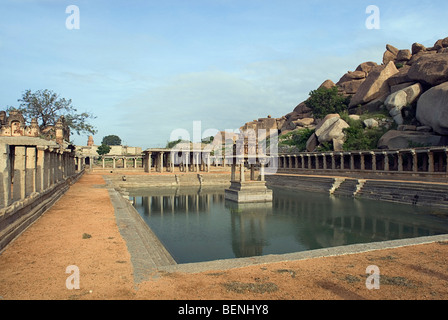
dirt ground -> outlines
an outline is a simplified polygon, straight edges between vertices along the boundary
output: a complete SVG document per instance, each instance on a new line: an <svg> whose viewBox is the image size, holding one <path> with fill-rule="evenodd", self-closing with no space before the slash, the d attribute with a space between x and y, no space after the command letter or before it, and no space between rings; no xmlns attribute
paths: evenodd
<svg viewBox="0 0 448 320"><path fill-rule="evenodd" d="M116 225L114 211L107 190L103 187L105 183L100 174L85 174L57 203L0 254L0 299L11 300L55 299L60 300L139 300L143 299L158 300L190 299L199 300L242 300L246 299L267 300L429 300L433 299L444 300L448 298L448 243L442 242L340 256L258 265L222 271L216 270L193 274L155 272L153 278L136 286L133 280L133 272L129 253ZM366 289L366 267L376 265L380 272L380 289ZM80 289L67 289L66 282L74 274L70 271L66 273L67 267L73 265L79 268Z"/></svg>

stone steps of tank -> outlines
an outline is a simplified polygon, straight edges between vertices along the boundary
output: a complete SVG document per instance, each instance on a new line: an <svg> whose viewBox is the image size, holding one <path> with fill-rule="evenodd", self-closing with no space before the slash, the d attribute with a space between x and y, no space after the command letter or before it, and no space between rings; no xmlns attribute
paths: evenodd
<svg viewBox="0 0 448 320"><path fill-rule="evenodd" d="M347 196L351 197L356 191L358 183L358 179L345 179L340 185L334 192L333 195L338 196Z"/></svg>

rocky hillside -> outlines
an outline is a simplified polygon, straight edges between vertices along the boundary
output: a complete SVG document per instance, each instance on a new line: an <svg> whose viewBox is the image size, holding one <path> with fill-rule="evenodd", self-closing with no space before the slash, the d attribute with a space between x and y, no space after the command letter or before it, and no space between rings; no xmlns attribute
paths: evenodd
<svg viewBox="0 0 448 320"><path fill-rule="evenodd" d="M361 63L354 71L350 71L345 74L335 83L331 80L325 80L319 88L331 89L336 86L340 94L351 98L347 110L352 119L362 121L365 127L379 126L385 128L387 132L378 140L377 149L389 149L436 145L448 145L448 37L436 42L433 47L427 48L421 44L415 42L410 49L398 49L388 43L381 65L371 61ZM308 151L315 151L322 143L331 142L334 150L342 150L346 138L345 129L350 125L337 114L332 114L322 119L316 119L313 115L313 110L307 106L307 101L303 101L295 107L293 111L280 118L261 118L245 124L240 130L255 129L277 129L281 135L304 128L315 130L313 135L309 139L307 146ZM375 118L379 113L385 116Z"/></svg>

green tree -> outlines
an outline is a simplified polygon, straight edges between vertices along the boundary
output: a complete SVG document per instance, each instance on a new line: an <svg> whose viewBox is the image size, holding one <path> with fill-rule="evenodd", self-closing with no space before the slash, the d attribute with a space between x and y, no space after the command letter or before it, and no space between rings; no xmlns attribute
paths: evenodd
<svg viewBox="0 0 448 320"><path fill-rule="evenodd" d="M43 129L49 125L55 125L60 116L64 116L67 124L71 131L78 134L85 133L95 134L97 132L93 125L88 123L88 120L96 117L89 113L85 112L81 113L77 113L77 109L72 104L72 100L68 99L62 98L51 90L46 89L33 92L31 90L27 90L23 93L22 98L17 101L21 103L18 108L8 108L8 110L14 109L21 112L27 121L29 121L33 118L37 119L41 129Z"/></svg>
<svg viewBox="0 0 448 320"><path fill-rule="evenodd" d="M327 115L333 113L339 113L347 110L350 102L350 98L343 95L338 92L338 88L335 86L329 89L325 88L320 88L316 90L310 92L310 98L305 102L308 108L310 108L313 112L313 116L318 119L322 119Z"/></svg>
<svg viewBox="0 0 448 320"><path fill-rule="evenodd" d="M171 149L177 145L177 144L182 143L189 143L191 142L187 140L177 139L179 140L169 141L167 142L166 147L167 149Z"/></svg>
<svg viewBox="0 0 448 320"><path fill-rule="evenodd" d="M102 144L97 148L97 153L101 156L109 153L111 149L112 148L108 145Z"/></svg>
<svg viewBox="0 0 448 320"><path fill-rule="evenodd" d="M117 146L121 145L122 142L120 138L116 135L110 135L103 137L102 144L104 145L113 146Z"/></svg>
<svg viewBox="0 0 448 320"><path fill-rule="evenodd" d="M208 136L210 137L203 138L201 142L205 144L209 144L213 142L214 140L214 136Z"/></svg>

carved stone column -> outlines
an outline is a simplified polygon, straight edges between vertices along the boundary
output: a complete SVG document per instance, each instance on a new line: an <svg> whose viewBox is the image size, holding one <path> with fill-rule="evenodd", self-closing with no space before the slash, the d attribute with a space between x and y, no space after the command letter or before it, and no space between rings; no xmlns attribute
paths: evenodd
<svg viewBox="0 0 448 320"><path fill-rule="evenodd" d="M434 171L434 156L432 151L430 150L428 150L428 172L433 173Z"/></svg>
<svg viewBox="0 0 448 320"><path fill-rule="evenodd" d="M25 178L25 195L28 196L32 193L36 191L36 149L33 145L32 147L27 147L26 150L26 160L25 169L26 167L25 173L26 177Z"/></svg>
<svg viewBox="0 0 448 320"><path fill-rule="evenodd" d="M415 150L411 150L412 160L412 164L413 172L418 172L418 155Z"/></svg>
<svg viewBox="0 0 448 320"><path fill-rule="evenodd" d="M25 198L25 193L26 181L25 177L26 163L26 148L22 146L15 146L14 165L13 191L13 201L17 201Z"/></svg>
<svg viewBox="0 0 448 320"><path fill-rule="evenodd" d="M12 180L11 171L10 154L9 145L5 144L0 144L0 185L0 208L3 208L9 206L11 202L11 186Z"/></svg>

